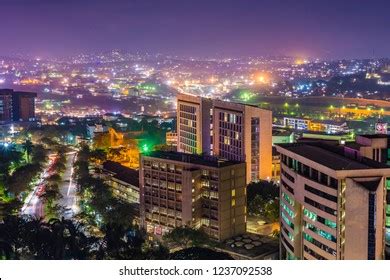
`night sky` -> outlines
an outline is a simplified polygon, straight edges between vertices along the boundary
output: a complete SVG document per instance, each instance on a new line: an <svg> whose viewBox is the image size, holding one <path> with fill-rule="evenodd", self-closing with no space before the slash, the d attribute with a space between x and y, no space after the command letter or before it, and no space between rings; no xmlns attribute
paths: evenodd
<svg viewBox="0 0 390 280"><path fill-rule="evenodd" d="M229 0L0 0L0 55L26 54L46 57L67 55L85 52L115 49L192 56L210 56L287 55L335 58L390 57L390 0Z"/></svg>

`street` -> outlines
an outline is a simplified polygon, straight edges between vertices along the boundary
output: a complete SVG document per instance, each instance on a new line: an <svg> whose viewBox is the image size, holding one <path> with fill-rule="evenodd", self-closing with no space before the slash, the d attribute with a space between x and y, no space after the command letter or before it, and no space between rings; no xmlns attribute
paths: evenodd
<svg viewBox="0 0 390 280"><path fill-rule="evenodd" d="M49 154L49 160L43 171L40 176L38 181L31 192L30 193L26 198L24 201L24 204L21 210L21 214L24 215L28 215L40 218L44 216L43 205L43 204L39 196L43 187L45 182L45 177L46 179L49 175L49 171L53 164L56 156L55 154L51 154L50 156Z"/></svg>
<svg viewBox="0 0 390 280"><path fill-rule="evenodd" d="M66 158L67 156L66 165L66 169L64 173L62 182L59 185L59 190L62 196L59 202L64 209L63 217L67 219L71 219L74 215L78 213L79 210L77 204L77 196L76 194L77 190L76 185L73 181L73 173L74 169L73 165L76 159L77 154L76 150L71 152L67 153Z"/></svg>
<svg viewBox="0 0 390 280"><path fill-rule="evenodd" d="M73 151L66 154L66 168L62 178L62 181L59 185L59 191L62 197L58 203L64 208L63 216L67 219L72 218L78 212L76 190L77 192L76 186L73 182L73 165L76 158L77 152ZM53 174L49 174L49 170L55 161L54 161L56 154L49 155L49 161L47 165L41 175L37 183L34 188L31 192L26 198L23 206L21 210L21 215L28 215L40 218L44 218L44 206L39 196L41 195L45 184L45 178Z"/></svg>

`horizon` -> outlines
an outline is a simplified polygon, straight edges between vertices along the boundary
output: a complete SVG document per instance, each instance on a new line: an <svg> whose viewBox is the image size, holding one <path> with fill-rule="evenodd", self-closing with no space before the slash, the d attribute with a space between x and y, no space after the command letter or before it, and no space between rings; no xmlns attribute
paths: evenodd
<svg viewBox="0 0 390 280"><path fill-rule="evenodd" d="M347 0L340 3L334 0L313 2L305 0L294 3L290 1L244 0L245 1L220 0L208 1L200 0L195 3L172 0L131 1L117 0L108 2L103 0L66 1L32 0L4 0L0 5L2 11L3 23L0 27L0 33L7 44L0 45L0 56L10 56L21 54L36 57L54 58L72 56L83 53L95 53L120 48L132 53L138 51L188 57L253 57L266 56L313 57L326 60L388 58L390 53L390 39L386 25L390 3L384 0L364 1Z"/></svg>

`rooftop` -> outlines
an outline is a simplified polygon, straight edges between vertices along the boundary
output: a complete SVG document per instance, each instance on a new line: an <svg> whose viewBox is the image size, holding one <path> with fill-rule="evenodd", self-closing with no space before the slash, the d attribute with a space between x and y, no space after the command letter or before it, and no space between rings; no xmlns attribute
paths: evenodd
<svg viewBox="0 0 390 280"><path fill-rule="evenodd" d="M143 157L149 157L169 160L201 165L212 167L224 167L242 163L238 161L231 161L212 156L191 154L177 152L165 151L153 151L151 152L142 154Z"/></svg>
<svg viewBox="0 0 390 280"><path fill-rule="evenodd" d="M280 129L273 129L272 132L272 136L290 136L294 133L292 131Z"/></svg>
<svg viewBox="0 0 390 280"><path fill-rule="evenodd" d="M365 135L359 135L359 137L363 137L369 139L377 139L386 138L390 139L390 135L382 134L369 134Z"/></svg>
<svg viewBox="0 0 390 280"><path fill-rule="evenodd" d="M365 158L355 158L347 157L343 146L330 145L323 142L317 142L294 143L292 144L278 144L278 146L303 157L334 170L356 170L384 168L390 168L390 167L384 164Z"/></svg>
<svg viewBox="0 0 390 280"><path fill-rule="evenodd" d="M232 255L233 258L240 259L266 259L273 258L277 256L279 252L279 241L268 236L264 236L251 233L245 233L247 234L239 235L225 241L217 248Z"/></svg>
<svg viewBox="0 0 390 280"><path fill-rule="evenodd" d="M113 177L117 179L127 183L134 186L139 187L139 171L134 169L132 169L122 165L119 163L111 161L107 161L103 163L103 169L109 172L114 173Z"/></svg>

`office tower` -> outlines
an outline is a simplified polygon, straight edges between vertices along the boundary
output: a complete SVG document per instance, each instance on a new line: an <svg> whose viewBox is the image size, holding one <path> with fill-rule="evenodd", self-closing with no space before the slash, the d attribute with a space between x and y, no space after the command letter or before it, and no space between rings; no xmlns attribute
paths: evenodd
<svg viewBox="0 0 390 280"><path fill-rule="evenodd" d="M350 157L343 146L331 145L320 142L276 145L281 155L281 191L280 195L281 233L281 257L289 259L329 259L333 260L354 259L384 259L386 214L389 210L386 206L386 194L390 187L390 168L383 164L364 157Z"/></svg>
<svg viewBox="0 0 390 280"><path fill-rule="evenodd" d="M177 97L177 122L178 144L178 151L180 152L196 154L210 154L211 141L210 124L210 115L212 107L212 101L208 99L189 95L179 94Z"/></svg>
<svg viewBox="0 0 390 280"><path fill-rule="evenodd" d="M148 232L157 235L163 235L176 227L187 226L195 228L201 228L214 239L221 241L233 236L245 233L246 229L246 200L245 163L222 160L209 156L171 152L157 151L142 155L140 173L140 192L141 224Z"/></svg>
<svg viewBox="0 0 390 280"><path fill-rule="evenodd" d="M6 122L11 121L21 121L25 122L30 121L35 121L35 99L38 95L36 93L24 92L17 92L11 89L0 89L0 121Z"/></svg>
<svg viewBox="0 0 390 280"><path fill-rule="evenodd" d="M0 90L0 123L4 123L11 122L13 118L12 115L12 91L8 90Z"/></svg>
<svg viewBox="0 0 390 280"><path fill-rule="evenodd" d="M272 173L272 112L254 106L217 100L212 100L204 98L181 94L177 96L178 110L178 151L188 153L199 153L209 154L230 160L245 161L247 170L246 172L247 182L259 179L271 179Z"/></svg>
<svg viewBox="0 0 390 280"><path fill-rule="evenodd" d="M26 122L31 121L35 121L35 99L38 95L36 93L26 92L13 92L12 98L13 108L13 120L16 121L21 121Z"/></svg>
<svg viewBox="0 0 390 280"><path fill-rule="evenodd" d="M247 182L260 179L271 179L272 173L272 111L264 110L254 106L215 100L213 106L213 154L230 160L245 161L247 168Z"/></svg>

